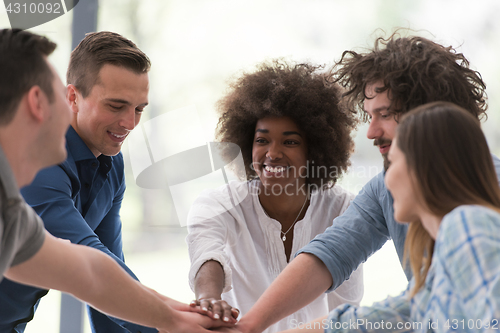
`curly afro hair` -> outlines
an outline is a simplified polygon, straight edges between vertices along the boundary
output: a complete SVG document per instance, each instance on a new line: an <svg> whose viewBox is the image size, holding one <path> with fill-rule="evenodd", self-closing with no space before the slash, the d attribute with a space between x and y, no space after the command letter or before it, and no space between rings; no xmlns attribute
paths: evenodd
<svg viewBox="0 0 500 333"><path fill-rule="evenodd" d="M476 118L481 119L487 109L485 85L479 73L469 68L469 61L460 53L450 46L445 47L422 37L401 37L397 30L387 39L380 37L376 39L374 47L370 52L359 54L354 51L344 51L340 61L333 67L329 81L338 83L347 90L342 94L348 108L353 112L363 110L363 103L366 98L365 91L366 86L380 80L385 85L375 91L379 92L389 90L392 103L391 108L396 115L405 113L414 108L423 104L436 101L445 101L455 103L473 114ZM363 121L368 120L367 113L361 112Z"/></svg>
<svg viewBox="0 0 500 333"><path fill-rule="evenodd" d="M337 180L348 168L350 164L349 158L354 146L350 133L357 125L356 114L347 111L341 106L340 99L341 91L338 85L326 81L324 74L319 71L324 67L308 64L288 64L282 58L260 64L255 72L245 73L230 84L228 94L217 102L217 106L220 116L215 136L219 141L234 143L240 147L245 164L245 173L248 180L258 177L251 165L254 134L257 121L265 117L290 117L306 135L308 147L308 167L325 168L336 172L310 173L307 182L319 186L333 186Z"/></svg>

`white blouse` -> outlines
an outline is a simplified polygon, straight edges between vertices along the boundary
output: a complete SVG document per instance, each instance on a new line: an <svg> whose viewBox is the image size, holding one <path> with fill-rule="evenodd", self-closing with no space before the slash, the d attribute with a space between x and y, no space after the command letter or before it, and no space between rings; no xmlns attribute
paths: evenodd
<svg viewBox="0 0 500 333"><path fill-rule="evenodd" d="M194 279L201 266L208 260L218 261L224 269L225 278L222 299L240 310L242 315L246 314L273 281L287 265L287 261L281 234L281 224L276 220L268 217L260 203L258 196L259 179L248 182L233 182L217 189L204 191L193 204L188 215L188 232L187 240L191 264L189 275L190 286L194 291ZM332 224L333 219L344 212L355 196L337 185L330 189L312 192L309 206L303 219L296 222L293 232L292 256L313 238ZM363 295L363 284L362 265L338 288L329 294L322 295L305 307L268 328L265 332L272 333L288 329L326 315L337 306L344 303L358 305Z"/></svg>

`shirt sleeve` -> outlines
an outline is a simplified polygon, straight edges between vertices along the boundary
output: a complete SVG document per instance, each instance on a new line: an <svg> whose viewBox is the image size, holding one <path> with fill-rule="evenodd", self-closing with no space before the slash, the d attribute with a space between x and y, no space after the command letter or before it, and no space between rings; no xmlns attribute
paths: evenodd
<svg viewBox="0 0 500 333"><path fill-rule="evenodd" d="M326 229L324 233L318 235L307 245L296 254L309 253L315 255L325 264L333 278L333 284L328 291L332 291L345 281L358 266L367 260L369 256L381 248L390 237L383 211L379 201L380 192L383 186L383 173L379 175L366 184L347 209L342 215L334 219L332 226Z"/></svg>
<svg viewBox="0 0 500 333"><path fill-rule="evenodd" d="M435 255L444 269L453 286L453 290L461 300L464 314L474 321L481 320L484 329L487 324L494 325L493 318L497 319L496 326L500 317L500 257L500 220L497 215L492 212L488 213L485 208L478 209L468 206L458 208L444 217L439 230Z"/></svg>
<svg viewBox="0 0 500 333"><path fill-rule="evenodd" d="M109 211L95 230L95 234L97 235L100 242L110 251L123 262L124 260L122 238L122 224L120 214L121 204L124 196L125 188L125 184L124 182L115 198L113 198L113 205ZM129 274L134 275L131 271ZM121 265L125 268L125 264Z"/></svg>
<svg viewBox="0 0 500 333"><path fill-rule="evenodd" d="M232 283L232 272L229 263L229 259L224 250L227 238L228 228L227 223L231 218L230 213L220 208L221 204L208 193L203 193L193 204L188 215L188 235L186 239L191 263L191 267L189 273L189 285L194 292L194 280L199 270L204 263L210 260L216 261L220 263L224 272L224 282L223 293L230 291Z"/></svg>
<svg viewBox="0 0 500 333"><path fill-rule="evenodd" d="M71 184L69 178L61 168L57 167L53 167L41 171L37 176L31 185L22 189L22 193L25 199L41 217L44 222L46 228L53 236L69 240L73 243L93 247L111 256L118 263L135 279L138 279L134 274L124 263L122 258L111 252L109 248L105 246L97 235L87 223L84 218L76 208L72 199ZM112 211L119 210L119 205L113 205ZM107 215L103 221L106 222ZM118 220L120 227L122 223Z"/></svg>
<svg viewBox="0 0 500 333"><path fill-rule="evenodd" d="M113 205L111 209L95 230L100 232L100 238L91 228L77 209L72 199L71 182L67 174L59 167L51 167L40 172L31 185L23 189L22 193L26 200L42 218L46 228L53 236L69 240L75 244L85 245L99 250L110 256L134 279L138 280L134 273L125 265L121 245L121 222L119 216L119 211L125 188L124 183L119 193L113 200ZM144 327L115 318L109 317L113 321L132 332L157 332L156 329ZM111 249L104 245L103 241L110 245Z"/></svg>
<svg viewBox="0 0 500 333"><path fill-rule="evenodd" d="M343 304L348 303L354 306L359 306L364 293L363 270L363 264L360 264L356 270L351 274L349 278L342 283L339 287L327 295L329 308L330 311ZM338 215L342 215L347 209L354 199L355 195L348 191L344 190L344 201Z"/></svg>
<svg viewBox="0 0 500 333"><path fill-rule="evenodd" d="M413 332L413 326L410 321L410 302L407 294L408 290L396 297L389 297L383 301L374 303L371 307L356 307L347 304L340 306L331 312L327 320L322 323L326 333L349 332L363 332L367 333L374 332L389 332L394 333Z"/></svg>
<svg viewBox="0 0 500 333"><path fill-rule="evenodd" d="M22 247L19 250L13 260L11 266L14 266L22 263L28 260L32 257L39 251L43 244L45 239L45 229L43 223L38 215L34 212L32 208L24 202L18 204L23 207L25 216L24 221L20 221L17 225L12 227L20 230L16 234L18 235L12 235L17 239L22 239L23 243Z"/></svg>

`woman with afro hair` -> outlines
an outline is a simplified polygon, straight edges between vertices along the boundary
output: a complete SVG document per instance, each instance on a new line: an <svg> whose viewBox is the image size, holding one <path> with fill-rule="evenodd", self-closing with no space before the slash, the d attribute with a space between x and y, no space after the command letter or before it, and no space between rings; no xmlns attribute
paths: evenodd
<svg viewBox="0 0 500 333"><path fill-rule="evenodd" d="M220 318L227 322L234 322L240 311L244 315L290 261L298 250L331 225L333 219L344 212L353 198L353 194L334 184L350 165L349 158L354 146L350 133L357 125L355 114L344 109L340 102L340 87L326 81L320 67L310 64L289 64L280 59L261 64L255 72L244 74L230 85L229 93L218 102L219 121L215 136L220 142L234 144L240 148L245 170L235 170L246 177L245 182L233 182L218 189L205 191L194 203L188 216L188 243L191 265L189 280L197 298L192 304L213 318ZM309 305L270 327L265 332L276 332L311 320L343 303L359 304L363 294L362 268L360 267L351 278L330 294L321 296Z"/></svg>

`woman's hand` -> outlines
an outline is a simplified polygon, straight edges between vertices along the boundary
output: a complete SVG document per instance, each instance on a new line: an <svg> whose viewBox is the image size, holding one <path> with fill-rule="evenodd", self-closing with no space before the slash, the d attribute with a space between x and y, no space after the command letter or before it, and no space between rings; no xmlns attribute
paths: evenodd
<svg viewBox="0 0 500 333"><path fill-rule="evenodd" d="M229 323L236 323L236 319L239 317L240 310L229 305L226 301L218 299L212 298L202 298L197 300L193 300L190 304L192 311L200 313L208 316L213 319L222 319L222 321Z"/></svg>

